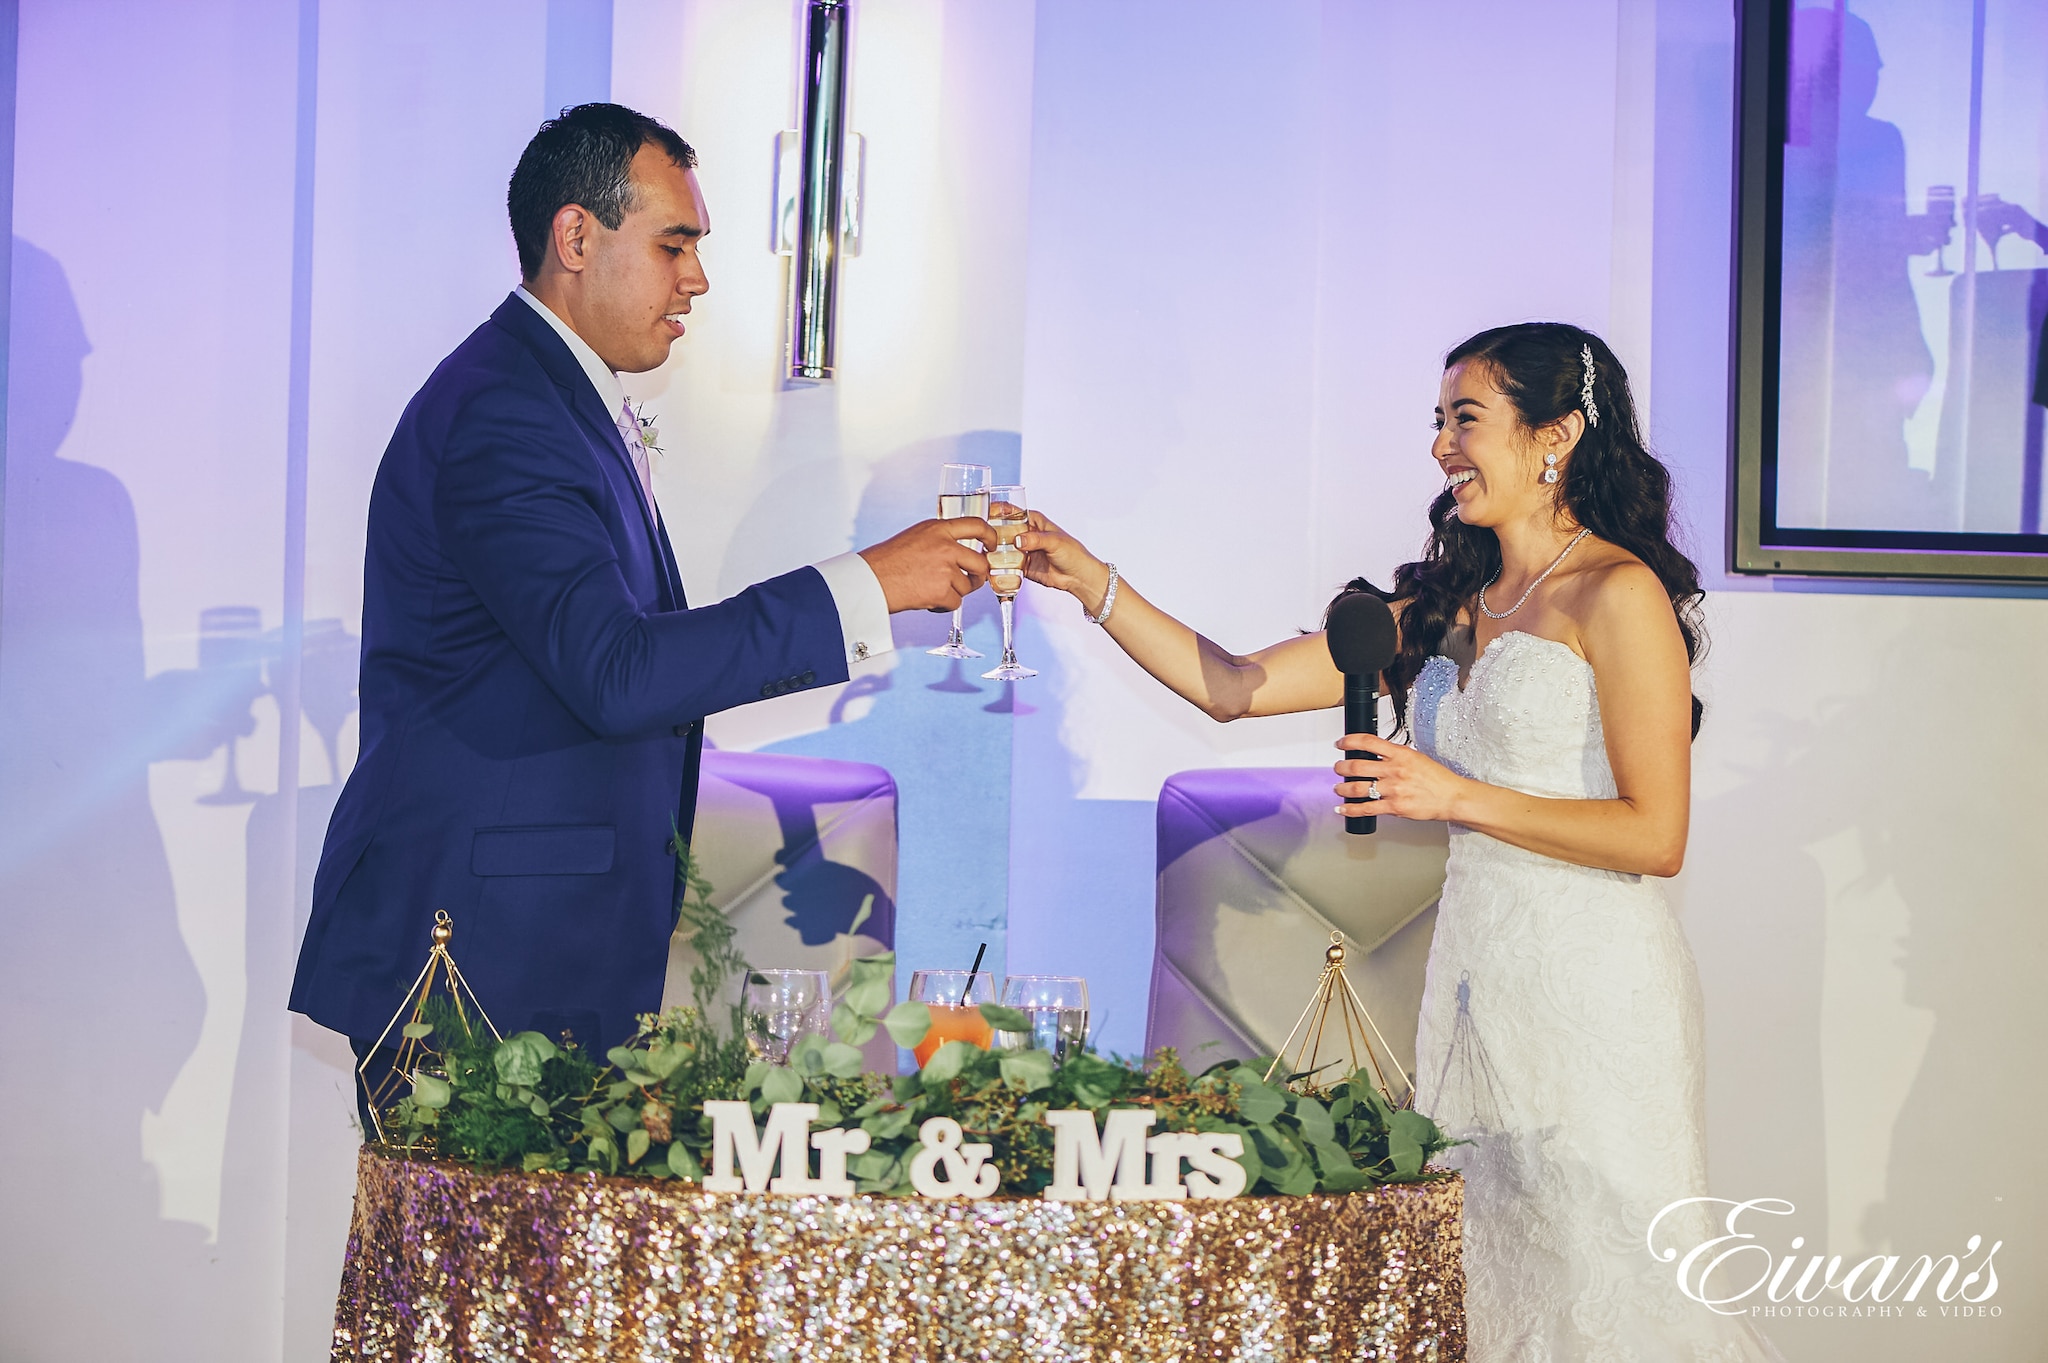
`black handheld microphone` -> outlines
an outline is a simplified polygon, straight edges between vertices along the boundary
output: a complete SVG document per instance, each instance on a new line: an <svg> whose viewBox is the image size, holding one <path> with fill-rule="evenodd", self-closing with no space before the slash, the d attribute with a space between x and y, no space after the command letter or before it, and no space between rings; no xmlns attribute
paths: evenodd
<svg viewBox="0 0 2048 1363"><path fill-rule="evenodd" d="M1378 675L1392 663L1398 651L1397 629L1391 611L1381 598L1360 590L1341 597L1331 609L1326 626L1326 640L1333 663L1344 675L1345 733L1350 734L1378 734ZM1376 833L1377 818L1369 816L1345 816L1345 832L1352 834ZM1362 760L1380 760L1370 753L1346 749L1346 757Z"/></svg>

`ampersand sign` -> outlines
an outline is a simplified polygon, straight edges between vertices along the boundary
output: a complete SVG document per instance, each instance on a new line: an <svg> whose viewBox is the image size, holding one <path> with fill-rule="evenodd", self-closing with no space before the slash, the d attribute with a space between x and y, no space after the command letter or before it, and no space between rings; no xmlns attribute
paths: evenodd
<svg viewBox="0 0 2048 1363"><path fill-rule="evenodd" d="M955 1119L932 1116L919 1127L920 1150L911 1159L909 1174L914 1190L923 1197L981 1199L995 1193L999 1182L999 1170L987 1160L993 1148L987 1143L962 1144L963 1130ZM940 1165L944 1168L945 1178L937 1177Z"/></svg>

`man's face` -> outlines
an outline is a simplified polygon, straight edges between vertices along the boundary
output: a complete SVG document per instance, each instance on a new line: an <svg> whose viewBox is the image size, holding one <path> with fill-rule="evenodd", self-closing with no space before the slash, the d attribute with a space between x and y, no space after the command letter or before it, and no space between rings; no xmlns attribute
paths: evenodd
<svg viewBox="0 0 2048 1363"><path fill-rule="evenodd" d="M677 166L663 151L650 143L641 147L631 164L632 206L616 231L607 229L593 217L585 216L582 294L575 321L580 335L614 371L637 373L655 369L667 359L672 343L683 334L692 301L710 287L699 256L700 241L710 230L708 215L695 173Z"/></svg>

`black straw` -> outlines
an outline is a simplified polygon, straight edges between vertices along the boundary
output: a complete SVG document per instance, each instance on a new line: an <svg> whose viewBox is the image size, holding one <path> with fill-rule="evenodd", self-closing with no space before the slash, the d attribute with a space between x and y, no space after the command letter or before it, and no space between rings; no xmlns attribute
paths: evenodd
<svg viewBox="0 0 2048 1363"><path fill-rule="evenodd" d="M986 951L986 941L980 945L964 986L960 1006L966 1006L971 995L973 982L977 975Z"/></svg>

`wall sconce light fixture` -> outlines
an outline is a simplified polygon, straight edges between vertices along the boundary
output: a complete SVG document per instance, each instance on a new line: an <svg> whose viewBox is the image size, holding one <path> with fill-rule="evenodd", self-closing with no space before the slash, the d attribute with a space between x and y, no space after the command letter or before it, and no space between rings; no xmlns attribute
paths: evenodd
<svg viewBox="0 0 2048 1363"><path fill-rule="evenodd" d="M792 258L789 282L788 374L795 381L823 381L832 378L835 363L837 270L842 256L859 254L865 140L845 131L849 0L809 0L806 6L801 128L778 135L772 248Z"/></svg>

